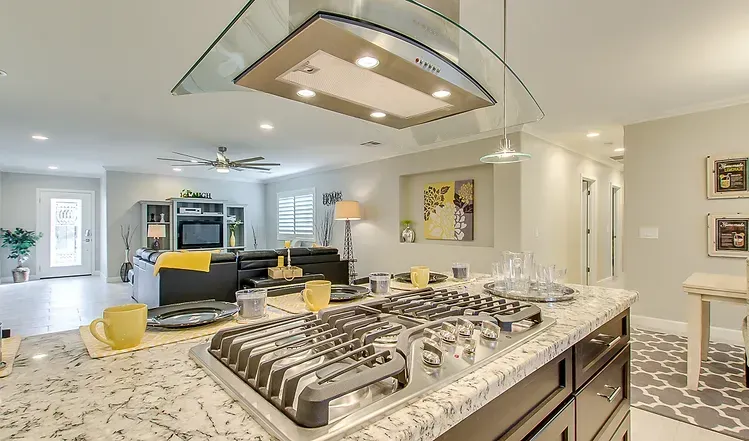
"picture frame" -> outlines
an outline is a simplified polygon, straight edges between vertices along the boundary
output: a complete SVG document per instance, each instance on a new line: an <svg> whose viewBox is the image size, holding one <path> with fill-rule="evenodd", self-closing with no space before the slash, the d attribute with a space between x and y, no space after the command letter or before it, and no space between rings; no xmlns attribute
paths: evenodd
<svg viewBox="0 0 749 441"><path fill-rule="evenodd" d="M711 155L706 158L707 199L744 198L749 197L749 154L740 154Z"/></svg>
<svg viewBox="0 0 749 441"><path fill-rule="evenodd" d="M749 220L749 213L709 213L707 217L708 219L708 255L712 257L725 257L744 258L749 257Z"/></svg>

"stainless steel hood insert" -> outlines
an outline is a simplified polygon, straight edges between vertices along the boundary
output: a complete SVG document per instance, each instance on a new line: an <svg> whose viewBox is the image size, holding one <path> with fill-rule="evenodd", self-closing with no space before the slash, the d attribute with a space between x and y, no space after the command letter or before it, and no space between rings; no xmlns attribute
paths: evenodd
<svg viewBox="0 0 749 441"><path fill-rule="evenodd" d="M371 23L325 14L317 14L239 76L234 82L242 86L400 129L496 104L487 92L450 60L415 41ZM356 61L363 57L372 57L380 63L369 70L358 66ZM312 90L317 94L310 98L300 97L297 93L300 89ZM448 91L450 95L442 99L431 96L438 91ZM383 112L386 116L375 119L370 115L374 112Z"/></svg>

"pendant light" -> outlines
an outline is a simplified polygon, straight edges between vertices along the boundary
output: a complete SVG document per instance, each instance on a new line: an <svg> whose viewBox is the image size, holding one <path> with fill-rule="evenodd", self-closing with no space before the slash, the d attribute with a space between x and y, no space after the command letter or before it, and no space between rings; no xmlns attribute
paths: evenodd
<svg viewBox="0 0 749 441"><path fill-rule="evenodd" d="M503 5L504 9L503 16L503 60L504 64L503 71L503 135L500 141L498 151L481 157L480 161L484 163L499 163L497 164L521 162L532 158L530 154L517 151L511 146L511 143L507 136L507 99L506 95L507 91L507 42L507 0L503 0Z"/></svg>

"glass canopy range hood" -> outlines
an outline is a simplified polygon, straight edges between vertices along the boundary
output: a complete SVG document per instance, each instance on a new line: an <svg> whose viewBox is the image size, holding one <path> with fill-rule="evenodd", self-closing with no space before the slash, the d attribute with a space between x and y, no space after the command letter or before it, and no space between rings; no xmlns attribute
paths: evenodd
<svg viewBox="0 0 749 441"><path fill-rule="evenodd" d="M421 145L467 137L540 120L544 113L521 81L494 51L459 24L460 6L458 0L424 0L420 3L408 0L252 0L244 7L219 37L172 90L175 95L224 91L259 91L323 108L395 129L397 133L388 141ZM496 105L503 100L502 75L507 68L507 121L503 120L501 105Z"/></svg>

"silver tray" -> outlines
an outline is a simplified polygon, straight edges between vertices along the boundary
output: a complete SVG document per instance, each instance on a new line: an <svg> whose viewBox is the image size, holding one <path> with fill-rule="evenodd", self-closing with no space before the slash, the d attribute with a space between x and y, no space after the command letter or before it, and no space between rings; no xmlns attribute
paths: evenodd
<svg viewBox="0 0 749 441"><path fill-rule="evenodd" d="M346 285L332 285L331 290L331 302L348 301L366 297L370 294L370 290L366 287L362 286Z"/></svg>
<svg viewBox="0 0 749 441"><path fill-rule="evenodd" d="M499 286L495 288L495 282L490 282L484 285L484 289L487 293L508 299L533 302L540 302L547 303L568 301L573 300L578 291L572 288L559 284L554 284L555 289L551 292L540 292L536 283L532 283L528 294L512 293L507 291L503 283L499 281Z"/></svg>
<svg viewBox="0 0 749 441"><path fill-rule="evenodd" d="M172 328L179 328L199 326L229 319L240 310L238 306L232 303L209 300L167 305L149 309L147 317L147 326L151 327Z"/></svg>

